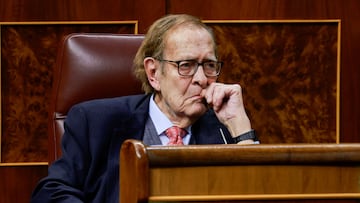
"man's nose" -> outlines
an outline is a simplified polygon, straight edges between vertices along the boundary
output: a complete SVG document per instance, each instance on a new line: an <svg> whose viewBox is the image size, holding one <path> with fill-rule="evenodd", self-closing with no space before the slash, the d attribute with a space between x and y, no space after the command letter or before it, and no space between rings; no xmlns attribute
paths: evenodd
<svg viewBox="0 0 360 203"><path fill-rule="evenodd" d="M203 67L203 65L199 65L199 66L193 77L193 81L197 83L202 87L205 88L207 86L208 80L207 76L205 74Z"/></svg>

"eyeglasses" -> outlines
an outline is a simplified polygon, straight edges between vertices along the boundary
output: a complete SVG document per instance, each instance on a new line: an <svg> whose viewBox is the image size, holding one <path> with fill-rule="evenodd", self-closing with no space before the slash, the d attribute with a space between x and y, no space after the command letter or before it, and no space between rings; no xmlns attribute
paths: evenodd
<svg viewBox="0 0 360 203"><path fill-rule="evenodd" d="M197 71L200 64L203 68L204 72L207 77L215 77L219 75L223 62L217 61L212 61L210 60L200 63L195 60L185 60L175 61L160 59L155 59L159 61L170 63L176 65L178 69L178 74L182 76L194 76Z"/></svg>

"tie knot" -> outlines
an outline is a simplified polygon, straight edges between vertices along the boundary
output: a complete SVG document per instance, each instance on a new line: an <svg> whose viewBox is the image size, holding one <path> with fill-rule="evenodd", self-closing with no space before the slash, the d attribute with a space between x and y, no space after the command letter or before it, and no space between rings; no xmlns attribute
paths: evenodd
<svg viewBox="0 0 360 203"><path fill-rule="evenodd" d="M169 127L171 128L166 129L165 133L169 139L169 141L168 145L183 145L183 143L182 138L187 134L186 130L185 130L181 128L176 126Z"/></svg>

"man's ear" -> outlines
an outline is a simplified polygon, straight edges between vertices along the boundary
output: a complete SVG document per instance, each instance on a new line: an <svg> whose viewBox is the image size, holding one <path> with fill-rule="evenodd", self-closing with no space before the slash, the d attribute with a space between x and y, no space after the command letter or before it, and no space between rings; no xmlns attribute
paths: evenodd
<svg viewBox="0 0 360 203"><path fill-rule="evenodd" d="M160 89L160 84L158 78L159 73L160 75L160 68L157 64L157 62L154 58L150 57L146 57L144 60L144 66L147 77L150 84L156 91L159 91Z"/></svg>

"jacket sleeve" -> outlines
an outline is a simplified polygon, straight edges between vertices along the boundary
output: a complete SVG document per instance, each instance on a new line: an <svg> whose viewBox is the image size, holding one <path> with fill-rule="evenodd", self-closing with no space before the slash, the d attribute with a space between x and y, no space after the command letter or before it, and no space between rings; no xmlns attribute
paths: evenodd
<svg viewBox="0 0 360 203"><path fill-rule="evenodd" d="M44 178L39 182L32 195L31 200L32 203L45 203L50 202L73 203L86 202L85 198L86 196L83 191L84 186L84 182L88 173L89 163L89 157L90 155L88 147L87 130L87 120L85 114L81 108L75 108L70 111L64 125L65 127L65 131L62 142L62 157L50 166L48 172L48 176Z"/></svg>

